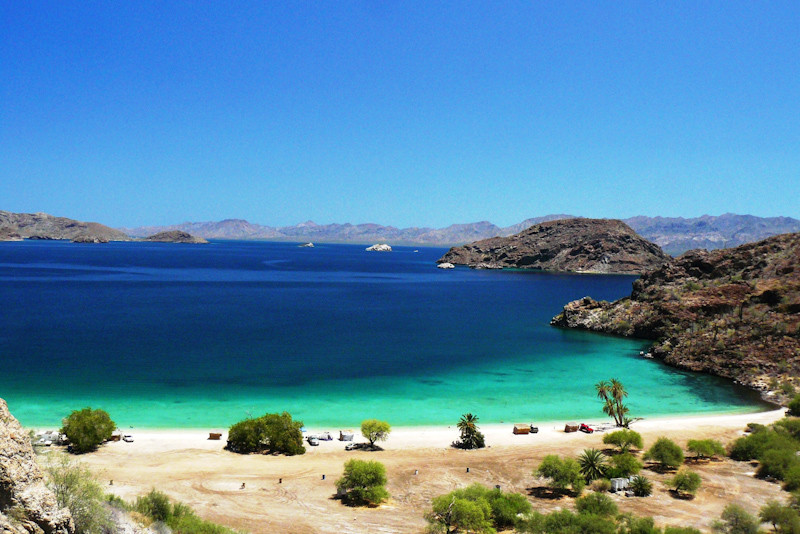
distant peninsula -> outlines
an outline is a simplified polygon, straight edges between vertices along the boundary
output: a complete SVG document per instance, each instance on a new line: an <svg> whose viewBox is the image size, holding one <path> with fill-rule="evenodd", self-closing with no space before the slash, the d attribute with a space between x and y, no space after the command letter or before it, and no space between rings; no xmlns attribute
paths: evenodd
<svg viewBox="0 0 800 534"><path fill-rule="evenodd" d="M123 232L98 223L90 222L83 222L63 217L58 217L44 213L13 213L5 211L0 211L0 241L27 239L60 240L68 240L81 243L105 243L111 241L131 241L130 237Z"/></svg>
<svg viewBox="0 0 800 534"><path fill-rule="evenodd" d="M143 239L142 241L168 243L199 244L208 244L207 240L190 234L188 233L176 230L172 230L158 233Z"/></svg>
<svg viewBox="0 0 800 534"><path fill-rule="evenodd" d="M800 386L800 288L800 233L791 233L726 250L692 251L644 275L634 283L631 295L612 303L585 298L570 303L552 320L551 325L654 340L651 354L673 366L722 376L770 394L765 398L785 402L793 388Z"/></svg>
<svg viewBox="0 0 800 534"><path fill-rule="evenodd" d="M576 217L568 214L551 214L527 219L511 226L500 227L487 221L452 225L442 228L417 227L401 228L371 223L359 224L319 224L309 221L291 226L280 227L266 226L239 219L205 222L188 222L166 226L145 226L119 229L132 236L144 237L167 230L179 230L208 239L233 239L242 240L257 239L275 241L366 244L389 242L395 245L455 246L493 237L507 237L518 233L534 225L550 221ZM707 249L729 248L780 234L800 231L800 220L787 217L760 217L728 213L718 216L705 215L693 218L639 216L621 220L643 237L659 245L664 252L676 256L690 249L702 248Z"/></svg>
<svg viewBox="0 0 800 534"><path fill-rule="evenodd" d="M671 258L656 245L637 235L628 225L619 220L574 218L546 222L535 225L513 236L491 238L451 249L437 261L481 269L496 269L509 268L575 272L621 274L640 274L668 263Z"/></svg>

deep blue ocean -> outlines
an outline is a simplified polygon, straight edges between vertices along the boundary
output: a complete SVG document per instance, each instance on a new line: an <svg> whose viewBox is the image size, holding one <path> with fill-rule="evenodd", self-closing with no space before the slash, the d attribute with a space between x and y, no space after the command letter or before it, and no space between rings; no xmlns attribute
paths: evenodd
<svg viewBox="0 0 800 534"><path fill-rule="evenodd" d="M365 246L321 244L309 249L290 243L219 241L206 245L144 243L74 244L65 242L29 241L0 243L0 395L25 426L55 426L72 410L87 406L106 409L121 427L224 427L247 416L286 410L309 425L356 426L364 418L381 418L395 425L453 424L464 411L476 413L484 423L604 418L592 386L601 379L620 378L628 390L632 416L755 411L764 408L754 393L717 378L675 370L639 356L646 342L552 328L548 323L566 302L589 295L599 299L615 299L629 294L634 277L436 268L435 261L446 249L397 247L390 253L365 252Z"/></svg>

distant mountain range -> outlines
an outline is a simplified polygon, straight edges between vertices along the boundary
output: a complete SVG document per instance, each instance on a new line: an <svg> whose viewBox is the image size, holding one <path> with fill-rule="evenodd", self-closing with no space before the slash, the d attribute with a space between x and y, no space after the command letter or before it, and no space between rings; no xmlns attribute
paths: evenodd
<svg viewBox="0 0 800 534"><path fill-rule="evenodd" d="M208 239L253 239L366 244L380 242L403 245L453 246L497 236L503 237L513 235L542 222L576 217L568 214L554 214L528 219L512 226L500 227L487 221L463 224L455 224L439 229L423 227L399 228L370 223L354 225L350 223L319 225L311 221L287 227L264 226L239 219L231 219L215 222L189 222L166 226L154 226L119 229L132 237L149 236L163 231L178 230ZM674 218L638 216L622 220L640 235L662 247L669 254L676 255L688 250L698 248L713 249L728 248L783 233L800 232L800 220L787 217L775 217L765 218L748 215L725 214L718 216L705 216L694 218Z"/></svg>

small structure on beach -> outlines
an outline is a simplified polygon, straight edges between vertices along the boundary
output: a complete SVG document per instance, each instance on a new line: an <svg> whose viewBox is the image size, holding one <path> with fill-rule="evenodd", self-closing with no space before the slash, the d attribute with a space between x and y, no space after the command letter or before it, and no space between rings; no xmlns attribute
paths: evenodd
<svg viewBox="0 0 800 534"><path fill-rule="evenodd" d="M342 441L353 441L354 437L354 432L351 430L340 430L339 440Z"/></svg>
<svg viewBox="0 0 800 534"><path fill-rule="evenodd" d="M531 425L529 424L514 424L513 429L513 434L518 435L525 434L529 434L531 429Z"/></svg>
<svg viewBox="0 0 800 534"><path fill-rule="evenodd" d="M630 482L630 478L613 478L609 481L611 482L611 487L610 491L615 492L623 490L628 488Z"/></svg>
<svg viewBox="0 0 800 534"><path fill-rule="evenodd" d="M576 432L580 429L578 423L573 422L565 423L565 427L564 432L567 433Z"/></svg>
<svg viewBox="0 0 800 534"><path fill-rule="evenodd" d="M213 432L209 432L209 435L208 440L220 440L222 435L221 433Z"/></svg>

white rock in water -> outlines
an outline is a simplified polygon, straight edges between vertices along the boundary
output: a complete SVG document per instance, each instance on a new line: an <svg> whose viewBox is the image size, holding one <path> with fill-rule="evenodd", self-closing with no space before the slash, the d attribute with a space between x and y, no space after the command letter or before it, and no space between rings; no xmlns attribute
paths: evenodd
<svg viewBox="0 0 800 534"><path fill-rule="evenodd" d="M392 248L387 244L376 244L364 249L367 251L392 252Z"/></svg>
<svg viewBox="0 0 800 534"><path fill-rule="evenodd" d="M444 262L437 265L437 267L441 269L454 269L454 264L448 262Z"/></svg>
<svg viewBox="0 0 800 534"><path fill-rule="evenodd" d="M314 246L314 244L310 242L304 244L298 245L298 247L305 248L313 248Z"/></svg>

